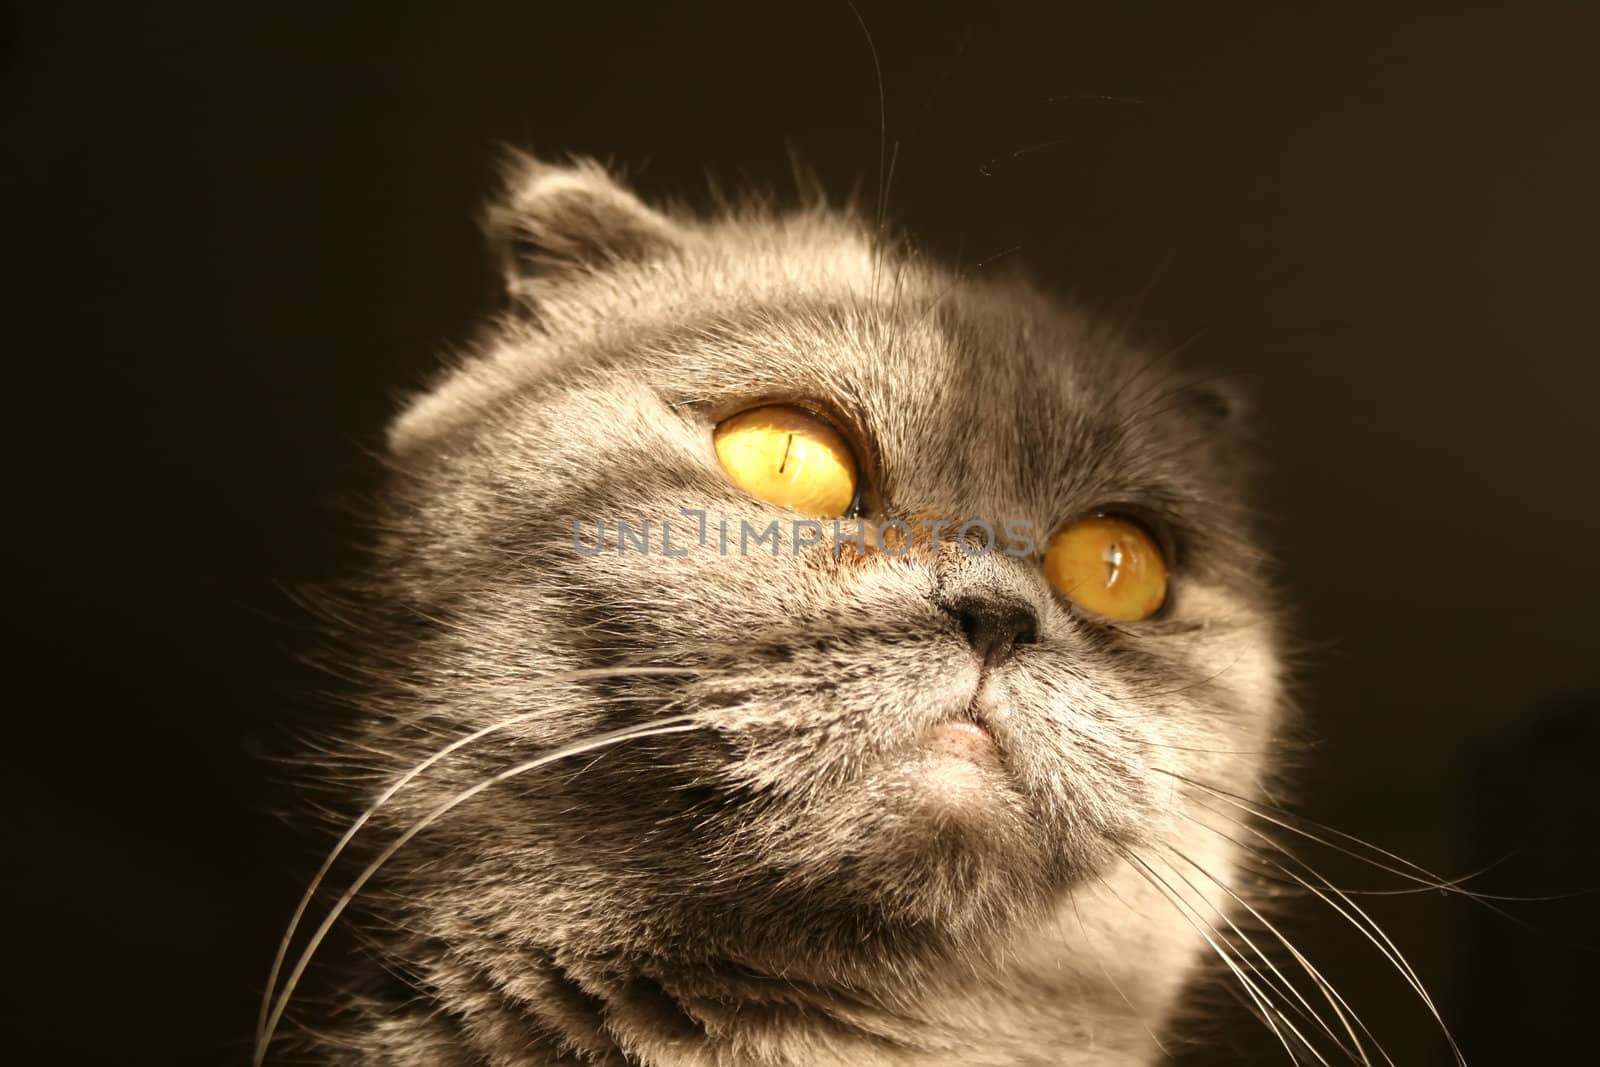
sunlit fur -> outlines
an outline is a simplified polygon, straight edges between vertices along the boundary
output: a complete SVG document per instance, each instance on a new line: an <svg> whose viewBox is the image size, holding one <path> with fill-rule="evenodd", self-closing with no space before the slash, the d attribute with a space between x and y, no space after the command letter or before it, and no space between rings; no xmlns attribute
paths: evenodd
<svg viewBox="0 0 1600 1067"><path fill-rule="evenodd" d="M514 311L399 416L389 438L392 472L372 563L346 621L359 644L363 717L335 753L354 810L455 738L510 720L421 771L372 816L365 858L456 795L555 746L630 724L688 712L693 730L623 742L495 783L430 822L382 865L346 919L359 933L365 975L330 997L331 1018L290 1009L291 1033L275 1059L446 1067L469 1064L834 1065L1114 1065L1151 1063L1185 981L1211 952L1204 935L1241 913L1233 827L1190 779L1252 799L1269 765L1282 705L1273 617L1242 483L1247 452L1232 399L1015 278L941 269L822 206L786 216L748 208L709 221L650 210L592 164L556 168L522 160L489 222L505 254ZM1129 512L1167 537L1174 584L1166 608L1146 622L1113 623L1089 617L1047 584L1036 555L969 557L952 541L920 536L899 558L871 549L873 525L888 519L1027 522L1038 539L1102 507ZM785 515L731 485L712 452L711 428L728 414L768 401L815 403L848 429L861 452L868 551L793 544ZM984 666L953 609L973 597L1025 604L1038 617L1037 639ZM928 727L976 707L987 716L1001 759L969 763L922 744ZM616 552L615 520L652 524L651 554ZM782 542L737 551L738 524L777 520ZM597 519L607 523L607 552L577 552L574 523L592 540ZM705 509L713 530L703 546L681 509ZM735 546L718 552L717 520L730 522ZM664 519L684 557L659 549Z"/></svg>

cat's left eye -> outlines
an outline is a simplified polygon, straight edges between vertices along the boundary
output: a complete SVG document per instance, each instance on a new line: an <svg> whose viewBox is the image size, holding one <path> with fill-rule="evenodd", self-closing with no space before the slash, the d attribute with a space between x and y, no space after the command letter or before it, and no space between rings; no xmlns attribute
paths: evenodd
<svg viewBox="0 0 1600 1067"><path fill-rule="evenodd" d="M1166 560L1154 537L1142 525L1118 515L1095 515L1075 521L1054 535L1047 548L1043 564L1048 579L1057 590L1082 607L1100 616L1125 621L1138 621L1154 615L1167 600L1169 576Z"/></svg>
<svg viewBox="0 0 1600 1067"><path fill-rule="evenodd" d="M765 405L736 414L717 425L713 437L717 457L732 483L764 501L810 515L833 518L846 515L856 501L858 474L853 452L844 437L819 415L792 405Z"/></svg>

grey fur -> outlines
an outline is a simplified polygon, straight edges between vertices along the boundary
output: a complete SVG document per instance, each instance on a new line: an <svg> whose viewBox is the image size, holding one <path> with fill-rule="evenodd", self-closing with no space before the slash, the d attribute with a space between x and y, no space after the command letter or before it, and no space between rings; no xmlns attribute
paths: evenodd
<svg viewBox="0 0 1600 1067"><path fill-rule="evenodd" d="M390 971L411 987L358 979L334 996L330 1021L302 1024L285 1050L320 1062L410 1065L1130 1065L1150 1062L1182 986L1209 951L1198 930L1232 905L1218 885L1168 866L1167 842L1232 886L1236 858L1220 823L1170 771L1253 797L1282 716L1274 615L1247 517L1241 433L1219 394L1015 278L959 277L871 239L856 219L819 207L783 216L749 208L709 221L652 211L591 164L554 167L523 160L491 215L517 307L482 346L411 403L390 432L393 473L359 624L364 715L329 765L357 807L449 741L512 716L532 714L440 760L379 809L362 838L383 843L459 792L546 749L625 724L690 711L699 729L617 746L487 788L407 842L360 897L368 978ZM1171 536L1176 577L1169 608L1149 622L1112 624L1087 617L1049 587L1035 558L970 557L924 541L899 560L819 546L723 555L690 539L682 508L764 525L781 514L729 483L711 450L711 427L725 415L770 399L822 404L858 441L867 477L864 519L1025 521L1044 533L1097 508L1129 507ZM985 670L950 606L970 596L1022 603L1038 615L1038 640ZM991 714L1004 765L963 769L916 744L931 722L961 714L976 701ZM575 552L573 522L670 520L687 556ZM1127 856L1143 857L1195 911L1186 917ZM674 672L575 677L573 670L643 666Z"/></svg>

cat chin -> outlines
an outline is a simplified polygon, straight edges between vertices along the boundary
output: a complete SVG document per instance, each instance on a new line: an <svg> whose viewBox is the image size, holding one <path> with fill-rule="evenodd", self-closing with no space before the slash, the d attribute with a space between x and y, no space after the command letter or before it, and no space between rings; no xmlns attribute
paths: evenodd
<svg viewBox="0 0 1600 1067"><path fill-rule="evenodd" d="M980 832L994 827L996 821L1012 814L1016 798L992 740L970 736L936 727L933 739L908 759L900 772L908 779L907 802L914 812L953 826L968 825Z"/></svg>
<svg viewBox="0 0 1600 1067"><path fill-rule="evenodd" d="M992 768L972 758L938 753L931 753L919 762L919 786L928 805L942 807L949 816L958 817L967 812L979 817L988 805L994 803L997 786Z"/></svg>
<svg viewBox="0 0 1600 1067"><path fill-rule="evenodd" d="M980 830L992 826L996 818L1014 814L1018 798L1002 745L984 724L961 716L932 723L915 743L903 751L899 764L887 772L902 781L904 788L894 791L907 799L909 807L944 821L969 821Z"/></svg>
<svg viewBox="0 0 1600 1067"><path fill-rule="evenodd" d="M871 803L872 813L856 826L859 838L875 856L876 875L895 885L896 896L918 883L930 885L967 880L986 881L990 875L1036 869L1044 859L1026 801L996 754L979 747L975 753L938 748L910 752L894 764L881 768Z"/></svg>

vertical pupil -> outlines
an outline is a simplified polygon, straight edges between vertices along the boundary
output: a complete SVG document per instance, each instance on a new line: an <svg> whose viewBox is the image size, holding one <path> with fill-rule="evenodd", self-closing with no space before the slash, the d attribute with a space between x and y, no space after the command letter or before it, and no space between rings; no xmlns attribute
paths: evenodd
<svg viewBox="0 0 1600 1067"><path fill-rule="evenodd" d="M1106 547L1103 557L1108 569L1105 583L1108 588L1116 583L1124 558L1124 554L1119 542L1113 541Z"/></svg>
<svg viewBox="0 0 1600 1067"><path fill-rule="evenodd" d="M789 454L793 441L793 433L787 434L785 448L778 469L779 474L784 472Z"/></svg>

